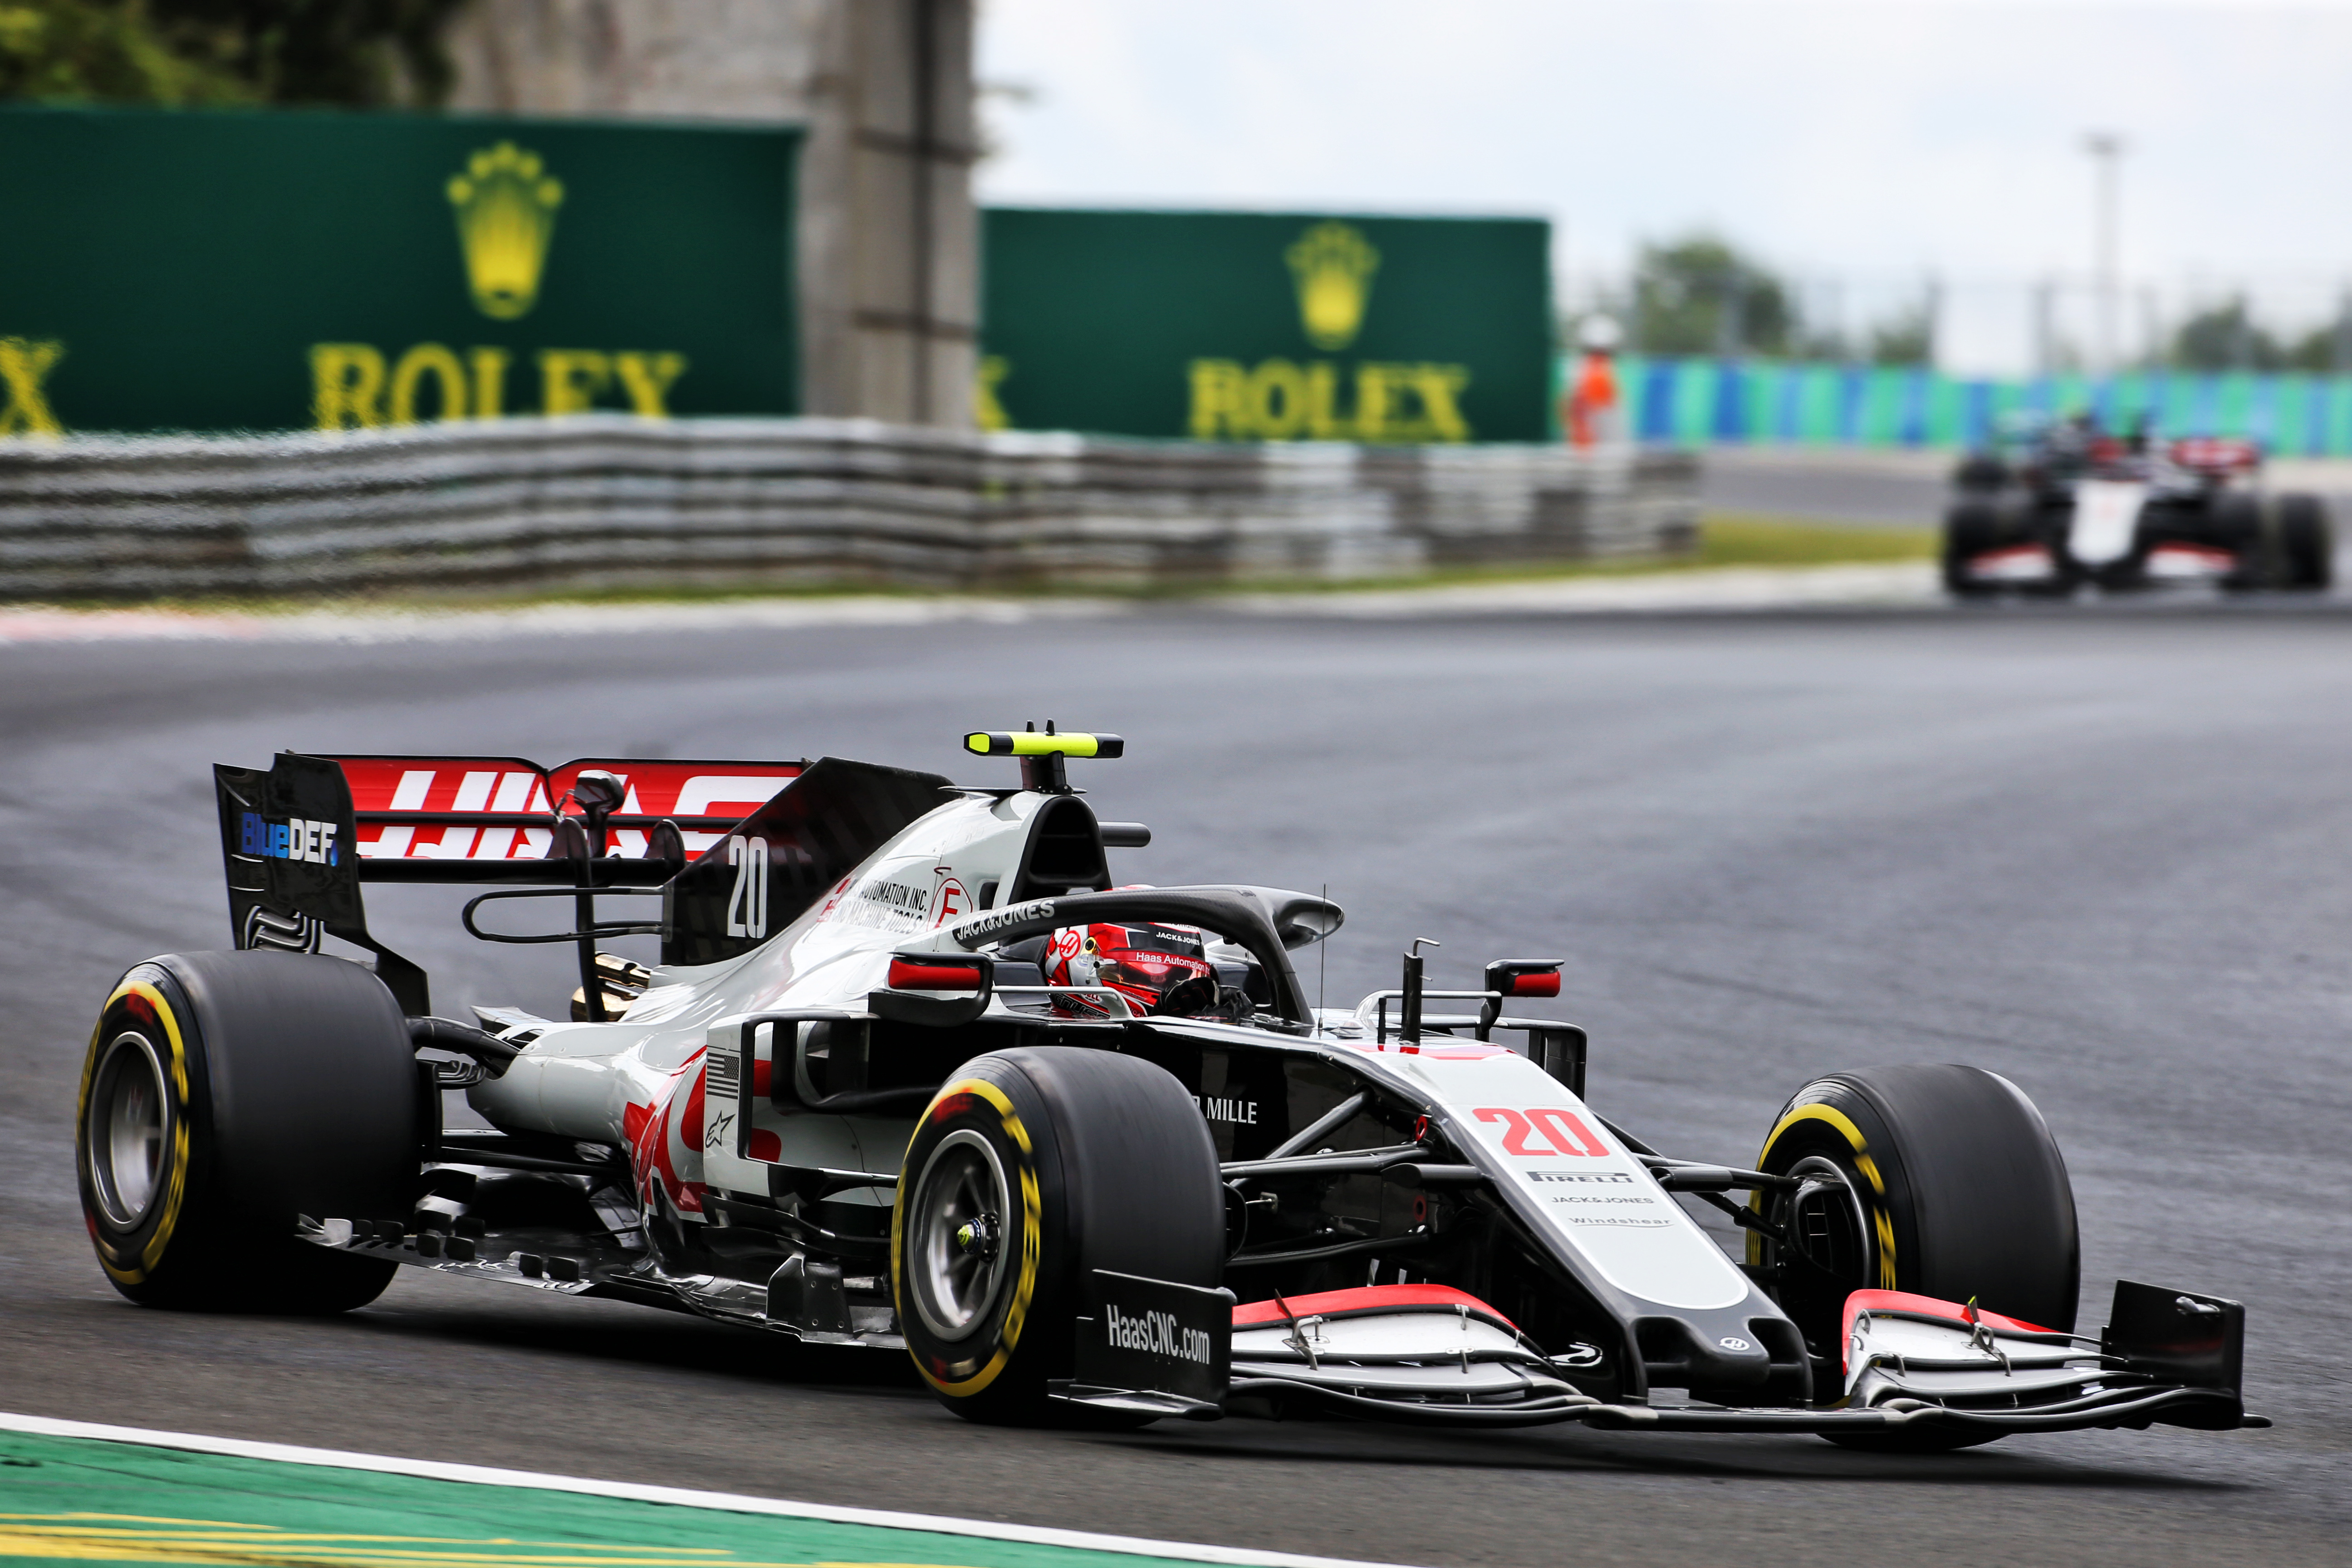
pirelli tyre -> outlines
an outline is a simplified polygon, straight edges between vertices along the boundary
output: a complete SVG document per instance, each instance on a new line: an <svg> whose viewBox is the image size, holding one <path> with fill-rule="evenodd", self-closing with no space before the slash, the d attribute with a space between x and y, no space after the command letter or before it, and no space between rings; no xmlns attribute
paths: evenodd
<svg viewBox="0 0 2352 1568"><path fill-rule="evenodd" d="M1086 1280L1097 1268L1210 1289L1218 1283L1225 1250L1225 1210L1216 1153L1195 1103L1171 1074L1141 1059L1081 1047L1034 1047L1001 1051L966 1063L927 1108L909 1143L893 1211L891 1268L899 1326L920 1374L946 1406L975 1421L1030 1425L1051 1417L1048 1381L1069 1376Z"/></svg>
<svg viewBox="0 0 2352 1568"><path fill-rule="evenodd" d="M2291 589L2323 590L2333 584L2334 542L2331 521L2326 504L2318 496L2294 492L2278 498L2277 521L2281 585Z"/></svg>
<svg viewBox="0 0 2352 1568"><path fill-rule="evenodd" d="M1842 1385L1843 1302L1855 1289L1895 1289L1979 1306L2044 1328L2071 1331L2076 1312L2080 1268L2076 1213L2064 1162L2038 1110L2013 1083L1979 1068L1948 1064L1895 1067L1827 1075L1806 1085L1785 1103L1764 1142L1758 1169L1799 1179L1797 1188L1757 1195L1752 1204L1790 1245L1750 1231L1749 1263L1806 1340L1821 1390ZM1940 1448L1991 1440L1947 1428L1837 1439L1858 1447Z"/></svg>
<svg viewBox="0 0 2352 1568"><path fill-rule="evenodd" d="M2252 492L2227 490L2213 498L2206 530L2210 542L2237 556L2237 566L2221 580L2221 586L2227 591L2258 590L2280 585L2284 576L2277 538L2261 498Z"/></svg>
<svg viewBox="0 0 2352 1568"><path fill-rule="evenodd" d="M383 1292L396 1265L315 1247L296 1238L296 1218L404 1214L415 1200L423 1090L402 1011L373 973L340 959L260 952L169 954L132 967L103 1004L83 1070L77 1115L77 1175L89 1230L107 1277L122 1295L142 1304L173 1309L331 1312L362 1306Z"/></svg>

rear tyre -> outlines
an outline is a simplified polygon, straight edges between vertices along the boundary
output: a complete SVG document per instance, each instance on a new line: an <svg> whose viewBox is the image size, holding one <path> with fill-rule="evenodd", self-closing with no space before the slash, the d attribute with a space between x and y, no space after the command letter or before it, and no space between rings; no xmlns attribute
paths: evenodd
<svg viewBox="0 0 2352 1568"><path fill-rule="evenodd" d="M2221 580L2221 586L2226 591L2243 591L2272 586L2283 582L2284 574L2265 522L2261 500L2253 494L2233 490L2221 492L2212 502L2210 527L2214 544L2235 554L2238 565Z"/></svg>
<svg viewBox="0 0 2352 1568"><path fill-rule="evenodd" d="M1999 585L1976 580L1969 574L1969 562L2001 543L2000 518L1997 507L1989 500L1967 500L1954 504L1948 511L1945 523L1942 559L1942 578L1947 591L1961 598L1990 598L1999 593Z"/></svg>
<svg viewBox="0 0 2352 1568"><path fill-rule="evenodd" d="M2334 546L2331 521L2323 500L2311 494L2287 494L2278 501L2279 545L2283 569L2283 587L2305 590L2323 590L2332 585Z"/></svg>
<svg viewBox="0 0 2352 1568"><path fill-rule="evenodd" d="M1782 1109L1759 1158L1759 1170L1800 1178L1801 1187L1756 1201L1798 1244L1790 1248L1751 1232L1750 1256L1815 1357L1817 1385L1842 1381L1843 1306L1848 1294L1862 1288L1902 1290L1979 1306L2051 1329L2072 1331L2079 1289L2079 1240L2074 1205L2063 1160L2037 1109L2011 1082L1979 1068L1948 1065L1886 1068L1829 1075L1804 1086ZM1992 1435L1927 1431L1832 1436L1844 1446L1897 1451L1932 1451L1990 1441Z"/></svg>
<svg viewBox="0 0 2352 1568"><path fill-rule="evenodd" d="M966 1064L927 1109L908 1148L893 1215L891 1271L899 1323L919 1373L947 1407L981 1423L1035 1424L1057 1417L1046 1384L1069 1375L1087 1276L1097 1268L1209 1289L1219 1281L1225 1248L1225 1206L1215 1151L1193 1101L1171 1074L1138 1058L1078 1047L1032 1047L996 1052Z"/></svg>
<svg viewBox="0 0 2352 1568"><path fill-rule="evenodd" d="M108 1279L130 1300L161 1308L326 1313L362 1306L383 1292L397 1265L328 1250L295 1239L296 1216L362 1216L405 1211L415 1197L423 1094L404 1016L387 989L367 970L338 959L258 952L169 954L133 967L103 1005L82 1075L77 1121L77 1173L89 1230Z"/></svg>

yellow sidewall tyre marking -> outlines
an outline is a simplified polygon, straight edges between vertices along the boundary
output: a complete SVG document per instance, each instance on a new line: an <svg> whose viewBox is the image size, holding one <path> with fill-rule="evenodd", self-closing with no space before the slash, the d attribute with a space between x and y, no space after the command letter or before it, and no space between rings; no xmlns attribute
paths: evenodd
<svg viewBox="0 0 2352 1568"><path fill-rule="evenodd" d="M163 1258L179 1225L186 1194L192 1124L187 1043L173 1005L158 987L142 980L127 979L108 997L94 1028L81 1079L77 1110L77 1156L83 1168L77 1174L81 1181L89 1181L88 1163L93 1157L89 1132L89 1100L105 1045L119 1029L109 1029L118 1005L135 996L152 1009L169 1046L167 1070L173 1102L170 1108L173 1131L166 1186L143 1244L127 1255L122 1244L148 1226L146 1220L120 1240L92 1216L90 1230L102 1268L119 1284L143 1285Z"/></svg>
<svg viewBox="0 0 2352 1568"><path fill-rule="evenodd" d="M1796 1107L1780 1119L1766 1138L1756 1169L1766 1170L1775 1144L1791 1129L1808 1123L1822 1123L1837 1132L1849 1146L1855 1169L1869 1182L1875 1201L1867 1203L1875 1237L1878 1259L1877 1287L1884 1289L1898 1289L1896 1247L1891 1215L1886 1203L1887 1184L1869 1150L1868 1138L1850 1117L1834 1108L1816 1101ZM1750 1263L1762 1263L1762 1237L1751 1231L1748 1243ZM1751 1197L1750 1208L1761 1215L1764 1196L1760 1191Z"/></svg>
<svg viewBox="0 0 2352 1568"><path fill-rule="evenodd" d="M905 1211L918 1173L914 1167L914 1150L940 1108L963 1096L984 1104L995 1111L999 1130L1018 1152L1018 1183L1023 1211L1021 1254L1013 1286L992 1352L978 1367L961 1372L969 1363L943 1363L947 1375L938 1375L922 1353L912 1356L919 1373L933 1389L951 1398L971 1398L985 1391L1000 1375L1016 1351L1035 1294L1042 1257L1043 1211L1033 1140L1004 1090L986 1080L971 1077L945 1085L924 1112L901 1169L891 1227L891 1291L902 1325L908 1321L902 1278Z"/></svg>

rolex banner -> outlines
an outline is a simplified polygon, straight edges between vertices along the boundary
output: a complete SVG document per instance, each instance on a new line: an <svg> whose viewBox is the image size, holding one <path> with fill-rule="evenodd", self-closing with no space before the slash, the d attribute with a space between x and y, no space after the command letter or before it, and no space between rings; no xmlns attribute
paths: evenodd
<svg viewBox="0 0 2352 1568"><path fill-rule="evenodd" d="M1548 223L1537 220L1000 209L985 212L983 339L979 407L982 424L998 428L1070 429L1147 437L1237 441L1325 440L1382 443L1536 442L1548 438L1551 355Z"/></svg>
<svg viewBox="0 0 2352 1568"><path fill-rule="evenodd" d="M215 112L7 107L0 117L0 433L339 428L602 410L646 416L790 414L797 405L792 267L795 130L678 127L321 112Z"/></svg>

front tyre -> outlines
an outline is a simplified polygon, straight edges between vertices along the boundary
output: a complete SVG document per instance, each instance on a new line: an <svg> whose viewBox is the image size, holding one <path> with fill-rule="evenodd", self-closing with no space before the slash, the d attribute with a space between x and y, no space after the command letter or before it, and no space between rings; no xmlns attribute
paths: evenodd
<svg viewBox="0 0 2352 1568"><path fill-rule="evenodd" d="M337 959L255 952L170 954L131 968L105 1003L87 1056L77 1112L76 1165L86 1221L102 1268L119 1292L140 1304L178 1309L333 1312L364 1305L382 1292L397 1265L320 1248L295 1239L296 1215L360 1216L404 1212L415 1195L422 1092L404 1020L390 994L368 970Z"/></svg>
<svg viewBox="0 0 2352 1568"><path fill-rule="evenodd" d="M1948 593L1961 598L1990 598L1999 593L1999 584L1978 580L1972 574L1972 563L1978 557L1998 547L2003 541L2000 513L1992 500L1972 497L1950 506L1946 515L1941 554L1941 575Z"/></svg>
<svg viewBox="0 0 2352 1568"><path fill-rule="evenodd" d="M1209 1289L1217 1283L1224 1254L1224 1205L1215 1151L1192 1098L1171 1074L1141 1059L1080 1047L1028 1047L998 1052L967 1063L926 1110L907 1151L893 1215L891 1268L899 1325L920 1374L948 1407L974 1421L1027 1424L1049 1417L1048 1380L1068 1377L1088 1273L1100 1268Z"/></svg>
<svg viewBox="0 0 2352 1568"><path fill-rule="evenodd" d="M1856 1289L1893 1289L1967 1303L2063 1332L2074 1326L2079 1289L2079 1242L2074 1204L2063 1160L2037 1109L2011 1082L1980 1068L1950 1064L1878 1068L1824 1076L1790 1098L1767 1138L1757 1169L1797 1179L1799 1186L1756 1199L1764 1217L1790 1239L1787 1246L1751 1231L1750 1261L1808 1342L1820 1385L1841 1378L1844 1300ZM1832 1437L1863 1447L1952 1447L1991 1439L1987 1436L1938 1431Z"/></svg>
<svg viewBox="0 0 2352 1568"><path fill-rule="evenodd" d="M2332 584L2334 560L2334 537L2327 508L2319 496L2295 492L2279 498L2278 522L2283 587L2305 590L2324 590Z"/></svg>

